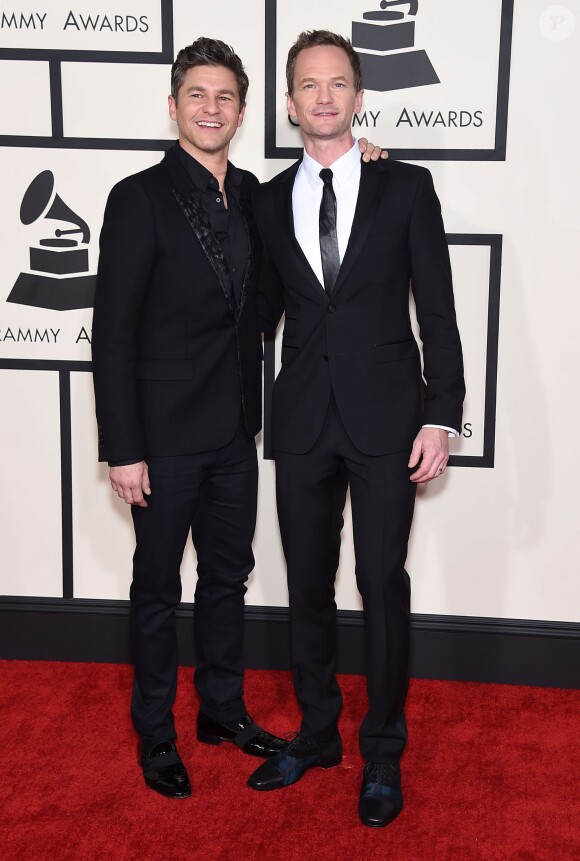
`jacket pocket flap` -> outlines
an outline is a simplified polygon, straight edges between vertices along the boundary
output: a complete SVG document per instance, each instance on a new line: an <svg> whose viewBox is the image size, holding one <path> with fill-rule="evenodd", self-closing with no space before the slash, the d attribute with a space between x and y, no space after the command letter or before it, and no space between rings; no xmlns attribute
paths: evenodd
<svg viewBox="0 0 580 861"><path fill-rule="evenodd" d="M373 357L376 362L385 362L405 360L419 357L419 352L416 340L412 339L407 341L387 344L377 345L373 348Z"/></svg>
<svg viewBox="0 0 580 861"><path fill-rule="evenodd" d="M283 342L291 340L295 340L297 335L297 319L291 318L286 317L284 323L283 338Z"/></svg>
<svg viewBox="0 0 580 861"><path fill-rule="evenodd" d="M193 378L195 367L193 362L189 360L170 360L166 361L162 360L143 360L137 363L136 375L138 379L161 380L188 380Z"/></svg>

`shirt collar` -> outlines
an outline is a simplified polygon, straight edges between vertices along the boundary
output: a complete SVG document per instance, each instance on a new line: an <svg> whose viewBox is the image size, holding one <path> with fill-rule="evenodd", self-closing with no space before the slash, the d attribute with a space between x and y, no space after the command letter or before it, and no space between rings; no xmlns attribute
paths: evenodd
<svg viewBox="0 0 580 861"><path fill-rule="evenodd" d="M182 147L178 144L177 149L180 160L184 166L191 180L200 191L204 192L210 187L210 183L217 188L217 181L213 174L208 170ZM242 172L228 161L226 177L226 185L237 191L242 183Z"/></svg>
<svg viewBox="0 0 580 861"><path fill-rule="evenodd" d="M333 173L333 185L336 181L339 187L347 183L355 169L360 166L360 159L361 155L358 142L355 138L352 147L330 166ZM308 181L313 189L322 183L319 174L323 166L317 162L304 150L302 164L301 166Z"/></svg>

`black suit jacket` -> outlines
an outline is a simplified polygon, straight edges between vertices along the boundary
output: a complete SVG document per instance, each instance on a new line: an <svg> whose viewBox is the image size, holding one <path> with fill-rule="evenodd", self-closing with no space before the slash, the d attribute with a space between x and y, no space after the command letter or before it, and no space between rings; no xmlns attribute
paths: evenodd
<svg viewBox="0 0 580 861"><path fill-rule="evenodd" d="M408 449L423 422L460 429L464 394L462 351L456 323L448 249L439 204L427 169L389 160L362 164L359 193L350 239L331 298L324 292L294 236L292 209L292 189L299 163L280 174L254 193L254 212L268 258L259 289L258 302L264 330L272 332L285 311L281 369L273 392L272 447L297 454L310 450L322 429L331 392L352 443L366 455L380 455ZM409 306L409 284L414 296L424 354L423 378L418 346L412 334Z"/></svg>
<svg viewBox="0 0 580 861"><path fill-rule="evenodd" d="M139 460L151 455L182 455L219 448L233 439L240 416L241 401L247 434L254 436L261 426L261 375L262 353L253 286L255 246L249 191L259 183L253 175L244 171L240 194L240 204L248 232L250 249L239 307L235 303L223 254L208 217L173 146L160 164L123 180L114 187L108 199L101 236L92 339L94 380L99 437L99 459L113 461Z"/></svg>

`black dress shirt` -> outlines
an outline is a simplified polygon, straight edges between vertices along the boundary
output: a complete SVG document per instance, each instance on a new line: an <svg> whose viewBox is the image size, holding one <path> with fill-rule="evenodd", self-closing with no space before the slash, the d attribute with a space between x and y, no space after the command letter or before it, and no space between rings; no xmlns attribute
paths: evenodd
<svg viewBox="0 0 580 861"><path fill-rule="evenodd" d="M242 179L242 173L228 161L225 185L228 207L226 208L217 179L201 164L178 145L177 149L181 160L205 207L214 231L222 249L232 283L236 303L239 303L248 253L248 242L245 224L240 208L239 196Z"/></svg>

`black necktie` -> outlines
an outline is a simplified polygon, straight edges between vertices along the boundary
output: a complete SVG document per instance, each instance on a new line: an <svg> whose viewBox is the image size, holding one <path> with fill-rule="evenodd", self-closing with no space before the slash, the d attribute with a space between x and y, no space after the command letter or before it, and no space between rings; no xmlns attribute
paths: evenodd
<svg viewBox="0 0 580 861"><path fill-rule="evenodd" d="M334 287L340 268L340 260L337 237L336 220L337 205L332 183L333 172L328 168L323 168L319 175L324 184L319 217L319 235L324 286L326 292L330 295Z"/></svg>

